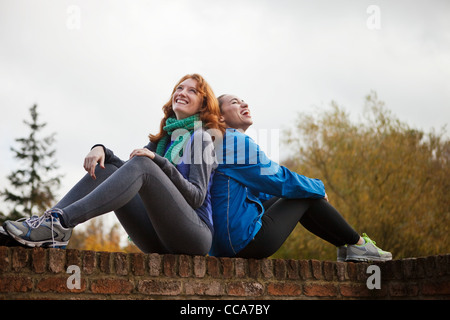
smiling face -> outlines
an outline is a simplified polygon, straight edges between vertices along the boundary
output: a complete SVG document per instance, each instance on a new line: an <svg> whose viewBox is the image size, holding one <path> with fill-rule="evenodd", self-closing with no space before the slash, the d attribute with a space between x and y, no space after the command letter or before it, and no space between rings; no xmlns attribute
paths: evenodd
<svg viewBox="0 0 450 320"><path fill-rule="evenodd" d="M236 96L232 95L224 95L220 97L221 114L222 112L221 120L224 121L229 128L240 129L246 131L253 123L248 104Z"/></svg>
<svg viewBox="0 0 450 320"><path fill-rule="evenodd" d="M175 114L178 120L186 118L195 114L199 112L202 104L202 96L198 93L197 84L197 80L189 78L179 84L176 89L172 97L172 107Z"/></svg>

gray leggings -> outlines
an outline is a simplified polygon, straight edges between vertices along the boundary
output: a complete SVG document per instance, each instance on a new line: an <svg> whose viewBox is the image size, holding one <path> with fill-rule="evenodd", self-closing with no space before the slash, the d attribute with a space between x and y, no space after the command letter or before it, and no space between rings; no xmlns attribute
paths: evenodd
<svg viewBox="0 0 450 320"><path fill-rule="evenodd" d="M199 255L204 255L208 253L212 242L212 234L209 228L186 201L179 191L161 169L150 159L146 157L134 157L119 168L111 164L106 164L104 170L97 166L95 174L97 179L92 179L88 173L81 179L55 207L63 210L63 223L68 227L73 227L92 218L108 212L114 211L120 222L136 246L145 253L165 253Z"/></svg>

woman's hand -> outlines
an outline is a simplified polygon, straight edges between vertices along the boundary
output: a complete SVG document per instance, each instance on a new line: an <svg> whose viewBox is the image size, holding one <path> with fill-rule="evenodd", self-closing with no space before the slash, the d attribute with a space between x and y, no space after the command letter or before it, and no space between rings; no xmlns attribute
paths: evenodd
<svg viewBox="0 0 450 320"><path fill-rule="evenodd" d="M130 159L131 159L136 156L145 156L151 158L149 159L154 159L155 155L153 152L146 148L141 148L143 149L137 149L133 150L131 154L130 155Z"/></svg>
<svg viewBox="0 0 450 320"><path fill-rule="evenodd" d="M97 146L92 149L85 158L84 161L84 168L90 175L93 179L96 179L95 172L95 168L98 163L103 170L104 168L105 154L104 150L102 146Z"/></svg>

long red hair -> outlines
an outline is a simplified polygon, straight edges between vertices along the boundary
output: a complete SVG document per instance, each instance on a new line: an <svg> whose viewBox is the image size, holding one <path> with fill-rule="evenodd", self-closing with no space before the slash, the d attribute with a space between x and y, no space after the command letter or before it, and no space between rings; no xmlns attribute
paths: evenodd
<svg viewBox="0 0 450 320"><path fill-rule="evenodd" d="M163 107L164 116L160 123L160 129L159 133L155 135L151 134L149 136L150 141L157 143L166 133L163 129L168 118L175 115L172 106L172 98L179 84L188 79L193 79L197 81L197 94L202 97L202 105L200 109L200 118L205 128L210 129L217 129L223 134L225 131L225 127L224 123L219 121L221 115L218 101L211 87L201 75L197 74L189 74L182 77L176 85L175 85L169 100Z"/></svg>

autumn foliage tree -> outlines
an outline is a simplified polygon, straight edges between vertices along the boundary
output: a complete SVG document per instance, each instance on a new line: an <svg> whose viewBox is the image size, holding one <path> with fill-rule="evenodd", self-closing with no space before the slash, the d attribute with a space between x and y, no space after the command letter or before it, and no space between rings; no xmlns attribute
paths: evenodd
<svg viewBox="0 0 450 320"><path fill-rule="evenodd" d="M80 227L75 228L69 243L68 248L75 249L99 251L116 252L141 252L131 241L127 243L123 246L121 246L121 235L118 224L115 224L109 227L105 225L104 221L106 221L100 217L96 217L83 224L84 228Z"/></svg>
<svg viewBox="0 0 450 320"><path fill-rule="evenodd" d="M291 169L307 176L321 179L324 183L331 203L359 233L365 232L379 243L382 248L392 252L395 258L414 257L449 252L450 194L450 141L445 138L445 132L425 134L423 131L412 128L395 117L378 98L373 91L366 99L364 118L359 122L353 122L345 111L333 102L330 110L326 110L314 115L301 114L294 129L290 130L286 142L289 150L294 151L284 164ZM277 257L335 259L337 249L298 226L283 246L275 255Z"/></svg>

